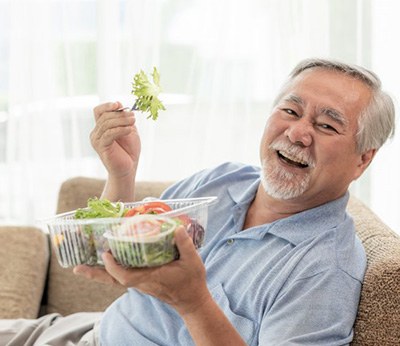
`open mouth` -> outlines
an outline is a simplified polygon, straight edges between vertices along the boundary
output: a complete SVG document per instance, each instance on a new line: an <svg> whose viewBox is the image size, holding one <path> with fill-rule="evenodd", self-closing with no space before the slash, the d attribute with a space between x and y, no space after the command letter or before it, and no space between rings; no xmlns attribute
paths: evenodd
<svg viewBox="0 0 400 346"><path fill-rule="evenodd" d="M278 157L286 163L292 166L304 169L309 167L309 164L306 162L287 153L283 151L277 150Z"/></svg>

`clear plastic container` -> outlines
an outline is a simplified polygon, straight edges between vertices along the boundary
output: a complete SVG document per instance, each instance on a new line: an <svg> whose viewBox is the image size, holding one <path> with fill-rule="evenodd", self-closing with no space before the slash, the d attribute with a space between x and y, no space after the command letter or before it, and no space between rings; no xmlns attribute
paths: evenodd
<svg viewBox="0 0 400 346"><path fill-rule="evenodd" d="M103 252L110 250L109 242L104 235L107 231L110 237L128 221L139 216L115 218L75 219L74 216L76 211L71 211L43 221L49 231L51 242L55 252L58 261L62 267L72 267L80 264L95 265L103 265L101 256ZM162 202L168 204L172 210L161 215L171 218L179 225L184 225L197 248L203 245L208 216L208 207L216 201L217 197L204 197L200 198L162 200ZM152 198L146 198L145 200L131 203L124 203L125 208L133 208L158 199Z"/></svg>
<svg viewBox="0 0 400 346"><path fill-rule="evenodd" d="M175 245L174 237L174 233L178 226L178 224L174 219L160 215L153 215L145 214L132 217L122 225L116 229L107 232L103 235L108 241L113 257L122 265L128 267L149 267L162 265L170 262L179 257L178 251Z"/></svg>

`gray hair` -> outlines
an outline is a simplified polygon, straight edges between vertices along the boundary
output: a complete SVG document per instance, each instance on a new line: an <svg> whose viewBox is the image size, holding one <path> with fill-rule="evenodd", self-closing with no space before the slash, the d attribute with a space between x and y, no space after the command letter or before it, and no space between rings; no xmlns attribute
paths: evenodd
<svg viewBox="0 0 400 346"><path fill-rule="evenodd" d="M395 107L392 99L387 93L382 90L380 79L375 73L357 65L352 65L333 60L321 59L307 59L300 62L291 72L288 80L284 85L274 102L274 106L278 103L296 76L309 69L320 68L337 71L350 76L363 82L372 90L372 96L370 102L360 115L358 119L358 130L356 136L357 149L359 153L363 153L371 149L378 149L385 143L387 139L393 136L395 131Z"/></svg>

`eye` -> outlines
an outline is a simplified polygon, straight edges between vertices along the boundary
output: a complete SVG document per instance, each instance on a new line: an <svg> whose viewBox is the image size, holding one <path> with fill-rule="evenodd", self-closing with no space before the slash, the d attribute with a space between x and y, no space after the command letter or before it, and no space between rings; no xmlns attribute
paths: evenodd
<svg viewBox="0 0 400 346"><path fill-rule="evenodd" d="M326 131L333 132L339 133L338 132L335 128L330 125L325 123L322 123L317 125L322 129Z"/></svg>
<svg viewBox="0 0 400 346"><path fill-rule="evenodd" d="M287 113L287 114L292 115L296 117L298 117L298 115L294 110L287 108L283 108L282 110Z"/></svg>

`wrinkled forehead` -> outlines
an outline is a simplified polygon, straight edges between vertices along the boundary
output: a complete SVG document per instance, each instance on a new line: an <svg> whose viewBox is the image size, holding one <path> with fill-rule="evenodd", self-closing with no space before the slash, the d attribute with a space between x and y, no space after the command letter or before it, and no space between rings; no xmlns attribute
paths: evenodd
<svg viewBox="0 0 400 346"><path fill-rule="evenodd" d="M368 105L372 95L372 90L368 84L361 80L353 76L337 70L315 67L303 71L288 81L284 84L274 102L274 106L289 94L295 94L301 96L302 92L314 93L315 97L327 100L331 98L333 103L336 99L337 105L344 104L348 104L357 103L362 109Z"/></svg>

